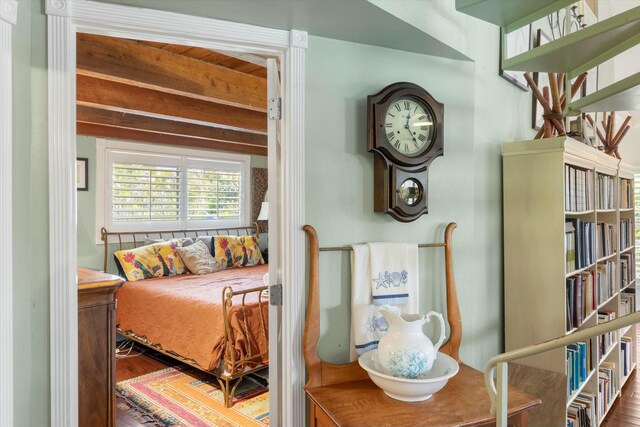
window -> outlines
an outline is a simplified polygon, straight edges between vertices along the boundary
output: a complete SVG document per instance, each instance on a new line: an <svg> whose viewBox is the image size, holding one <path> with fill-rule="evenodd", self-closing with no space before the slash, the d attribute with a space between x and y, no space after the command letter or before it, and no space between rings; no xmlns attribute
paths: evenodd
<svg viewBox="0 0 640 427"><path fill-rule="evenodd" d="M97 148L98 179L97 190L97 224L99 229L103 224L110 231L145 231L229 227L247 225L249 218L249 156L136 143L98 139Z"/></svg>

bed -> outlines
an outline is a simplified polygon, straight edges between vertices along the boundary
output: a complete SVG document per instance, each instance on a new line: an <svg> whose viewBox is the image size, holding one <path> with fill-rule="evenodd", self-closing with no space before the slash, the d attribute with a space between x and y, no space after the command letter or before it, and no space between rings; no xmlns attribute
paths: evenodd
<svg viewBox="0 0 640 427"><path fill-rule="evenodd" d="M268 293L262 277L268 272L268 266L264 264L239 268L231 268L203 275L185 274L157 277L125 282L117 294L116 323L119 334L215 376L218 380L225 397L225 405L230 408L235 390L242 377L268 366ZM104 268L106 272L110 252L145 246L145 239L169 239L205 236L236 236L257 234L257 227L234 227L236 228L141 232L110 232L102 228L101 235L104 246Z"/></svg>

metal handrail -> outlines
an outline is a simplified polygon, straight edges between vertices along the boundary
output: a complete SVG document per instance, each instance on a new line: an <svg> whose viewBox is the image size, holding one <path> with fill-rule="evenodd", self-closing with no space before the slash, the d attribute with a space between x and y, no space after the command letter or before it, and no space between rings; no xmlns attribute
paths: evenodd
<svg viewBox="0 0 640 427"><path fill-rule="evenodd" d="M640 312L636 312L602 324L587 328L577 332L534 345L500 354L490 359L485 366L484 372L485 382L491 401L491 414L496 416L496 427L507 427L508 367L508 361L538 354L609 332L615 331L640 322ZM494 381L494 375L497 369L497 387Z"/></svg>

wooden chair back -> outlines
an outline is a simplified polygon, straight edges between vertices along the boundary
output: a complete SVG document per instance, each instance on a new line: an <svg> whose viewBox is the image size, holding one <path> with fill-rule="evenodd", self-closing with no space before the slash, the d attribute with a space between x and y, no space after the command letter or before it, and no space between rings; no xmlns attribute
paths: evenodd
<svg viewBox="0 0 640 427"><path fill-rule="evenodd" d="M321 360L317 353L317 344L320 334L319 285L319 254L320 250L317 233L313 227L306 224L303 228L309 238L309 286L305 328L303 338L303 353L308 373L308 380L304 388L316 387L360 380L368 378L366 371L360 367L357 361L344 364L332 364ZM449 355L460 363L459 354L459 349L462 336L462 325L453 271L452 236L453 231L456 227L456 223L449 223L444 231L444 243L419 244L419 247L443 247L445 252L445 273L447 304L447 318L450 328L450 337L441 347L439 351ZM348 248L322 248L326 250L343 250Z"/></svg>

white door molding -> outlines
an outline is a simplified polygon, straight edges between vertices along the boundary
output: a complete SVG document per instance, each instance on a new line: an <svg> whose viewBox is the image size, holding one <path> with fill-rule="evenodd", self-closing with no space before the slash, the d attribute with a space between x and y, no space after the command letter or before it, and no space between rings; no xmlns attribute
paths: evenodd
<svg viewBox="0 0 640 427"><path fill-rule="evenodd" d="M13 225L12 220L12 147L13 143L12 126L13 117L12 107L12 29L16 22L18 5L16 0L0 0L0 95L0 152L0 241L5 242L5 249L0 257L0 325L0 389L0 426L10 426L14 424L13 414L14 398L13 355L14 351L13 338L13 296L12 229Z"/></svg>
<svg viewBox="0 0 640 427"><path fill-rule="evenodd" d="M305 372L301 349L304 308L305 248L302 227L304 220L304 98L304 58L308 35L304 32L277 30L167 12L79 0L47 0L49 55L49 168L51 340L51 427L73 427L77 425L78 402L77 349L76 253L75 126L75 32L81 32L197 46L214 49L278 57L282 65L283 114L281 147L282 203L279 210L283 225L281 229L283 290L281 366L283 375L279 424L283 426L300 426L306 423L304 393Z"/></svg>

